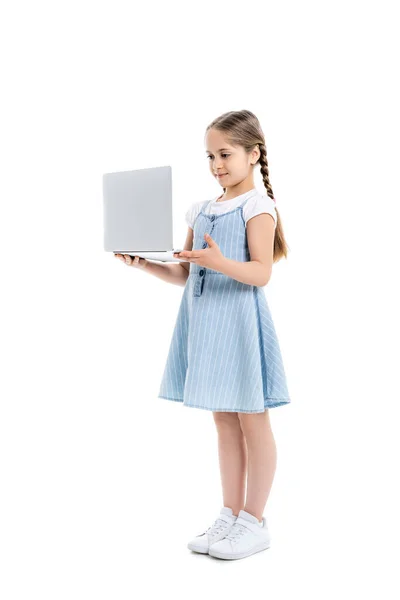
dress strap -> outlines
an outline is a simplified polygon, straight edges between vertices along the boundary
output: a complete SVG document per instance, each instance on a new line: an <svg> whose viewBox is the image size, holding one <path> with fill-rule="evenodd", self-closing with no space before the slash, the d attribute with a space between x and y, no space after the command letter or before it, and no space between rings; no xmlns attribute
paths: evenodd
<svg viewBox="0 0 400 600"><path fill-rule="evenodd" d="M211 199L203 202L203 204L202 204L199 212L202 212L206 214L206 210L208 207L213 201L213 199Z"/></svg>

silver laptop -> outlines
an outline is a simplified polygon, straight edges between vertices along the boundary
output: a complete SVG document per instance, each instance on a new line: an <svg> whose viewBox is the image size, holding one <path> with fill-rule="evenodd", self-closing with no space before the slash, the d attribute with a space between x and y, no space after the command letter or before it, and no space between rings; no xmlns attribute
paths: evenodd
<svg viewBox="0 0 400 600"><path fill-rule="evenodd" d="M162 166L103 174L104 239L104 250L115 253L127 254L164 262L183 262L183 259L173 257L173 253L182 249L173 249L172 190L172 166Z"/></svg>

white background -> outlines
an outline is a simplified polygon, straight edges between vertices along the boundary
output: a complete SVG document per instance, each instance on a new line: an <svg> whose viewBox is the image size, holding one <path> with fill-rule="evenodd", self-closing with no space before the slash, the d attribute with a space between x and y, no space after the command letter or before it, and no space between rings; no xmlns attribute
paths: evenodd
<svg viewBox="0 0 400 600"><path fill-rule="evenodd" d="M1 599L126 599L135 597L214 598L328 599L363 597L399 598L394 569L398 565L399 353L398 293L399 165L398 21L394 17L395 2L215 2L188 3L80 2L16 2L3 4L0 17L2 78L1 111L1 300L0 531ZM218 195L221 188L209 173L204 144L205 126L223 111L249 109L259 117L265 135L271 180L289 249L288 259L275 264L272 277L265 289L282 349L292 404L269 411L278 450L277 472L265 511L272 537L272 548L242 560L225 561L189 552L186 542L212 524L222 505L216 434L211 412L156 398L183 289L128 267L103 250L102 173L171 164L173 171L175 248L183 245L187 230L184 214L191 203ZM260 173L255 184L263 191Z"/></svg>

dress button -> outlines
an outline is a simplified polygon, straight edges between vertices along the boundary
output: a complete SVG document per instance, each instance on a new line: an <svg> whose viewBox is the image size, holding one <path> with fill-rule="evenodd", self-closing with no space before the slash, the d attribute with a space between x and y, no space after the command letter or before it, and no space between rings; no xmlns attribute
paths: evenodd
<svg viewBox="0 0 400 600"><path fill-rule="evenodd" d="M199 275L202 276L204 275L204 271L202 268L199 272Z"/></svg>
<svg viewBox="0 0 400 600"><path fill-rule="evenodd" d="M202 248L206 248L207 244L205 241L202 245Z"/></svg>
<svg viewBox="0 0 400 600"><path fill-rule="evenodd" d="M210 219L212 220L210 221L214 221L215 217L215 215L211 215Z"/></svg>

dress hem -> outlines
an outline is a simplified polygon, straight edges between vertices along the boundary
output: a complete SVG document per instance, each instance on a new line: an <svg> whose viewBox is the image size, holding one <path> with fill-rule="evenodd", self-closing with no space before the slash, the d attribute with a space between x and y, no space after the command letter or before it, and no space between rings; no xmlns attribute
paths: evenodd
<svg viewBox="0 0 400 600"><path fill-rule="evenodd" d="M260 413L265 412L266 409L287 405L287 404L291 403L291 399L287 398L285 399L267 398L263 400L266 402L264 409L260 410L247 410L231 408L211 408L195 404L185 403L183 399L180 399L169 397L163 395L159 395L156 397L183 403L183 406L197 408L217 412L228 412L251 413Z"/></svg>

